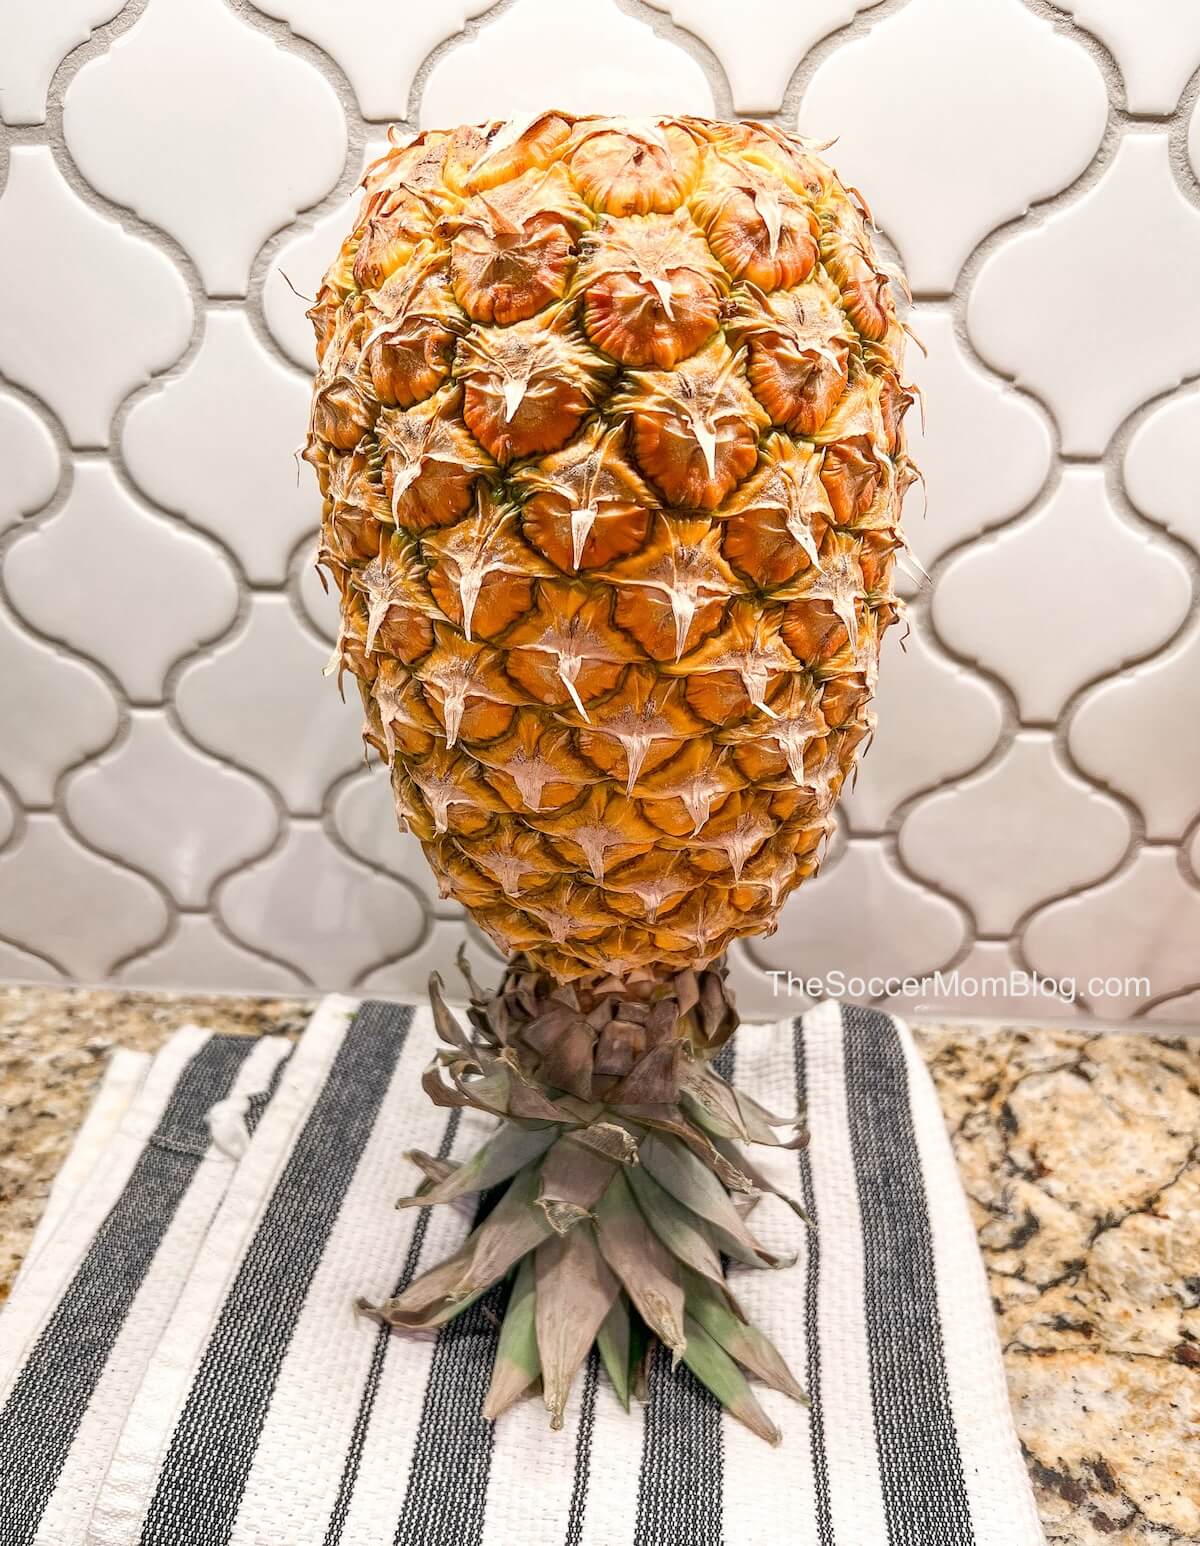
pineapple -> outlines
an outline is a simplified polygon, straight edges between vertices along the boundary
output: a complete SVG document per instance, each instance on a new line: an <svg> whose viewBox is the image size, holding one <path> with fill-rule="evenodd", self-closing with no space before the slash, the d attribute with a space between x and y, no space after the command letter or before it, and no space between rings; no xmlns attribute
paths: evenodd
<svg viewBox="0 0 1200 1546"><path fill-rule="evenodd" d="M427 132L394 147L365 174L362 211L311 308L319 355L307 451L325 497L320 562L342 597L336 668L358 679L367 742L389 766L400 821L419 838L444 894L460 900L511 963L495 996L472 989L471 1031L461 1029L432 985L444 1050L425 1082L435 1101L479 1106L505 1120L485 1149L457 1170L421 1154L421 1206L508 1182L504 1198L458 1253L375 1313L401 1328L439 1326L500 1278L514 1276L487 1409L491 1416L538 1384L557 1423L573 1375L595 1340L621 1399L636 1389L645 1330L658 1337L758 1433L776 1436L744 1373L800 1394L767 1340L743 1323L724 1285L721 1253L750 1265L776 1265L745 1227L746 1201L768 1187L736 1145L803 1141L719 1078L708 1062L736 1026L720 960L732 939L773 929L786 894L816 870L840 790L868 736L881 635L898 615L891 582L901 501L915 473L903 447L902 322L866 230L867 208L802 141L770 126L678 118L642 121L548 112L521 121Z"/></svg>

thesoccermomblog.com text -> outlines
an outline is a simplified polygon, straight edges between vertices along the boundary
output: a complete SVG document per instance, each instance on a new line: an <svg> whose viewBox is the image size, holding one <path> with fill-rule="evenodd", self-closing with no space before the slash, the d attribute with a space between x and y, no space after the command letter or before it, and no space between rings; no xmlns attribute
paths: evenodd
<svg viewBox="0 0 1200 1546"><path fill-rule="evenodd" d="M785 970L767 971L775 997L803 997L811 1000L834 999L867 1000L902 998L920 1001L1043 998L1074 1005L1080 998L1088 1000L1107 997L1149 999L1152 995L1149 977L1099 974L1081 980L1068 977L1051 977L1015 968L1007 973L975 975L953 969L924 975L863 975L837 970L811 975Z"/></svg>

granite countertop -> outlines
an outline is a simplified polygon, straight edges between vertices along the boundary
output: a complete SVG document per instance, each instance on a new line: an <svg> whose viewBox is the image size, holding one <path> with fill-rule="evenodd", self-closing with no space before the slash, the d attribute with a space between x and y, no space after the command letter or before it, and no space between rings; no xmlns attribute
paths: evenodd
<svg viewBox="0 0 1200 1546"><path fill-rule="evenodd" d="M1006 1026L988 1030L943 1024L915 1029L941 1098L989 1273L1014 1409L1049 1543L1065 1546L1200 1546L1200 1041ZM50 1187L114 1045L155 1049L172 1029L190 1020L229 1032L298 1031L308 1015L309 1001L151 995L118 991L0 988L0 1302L6 1295Z"/></svg>

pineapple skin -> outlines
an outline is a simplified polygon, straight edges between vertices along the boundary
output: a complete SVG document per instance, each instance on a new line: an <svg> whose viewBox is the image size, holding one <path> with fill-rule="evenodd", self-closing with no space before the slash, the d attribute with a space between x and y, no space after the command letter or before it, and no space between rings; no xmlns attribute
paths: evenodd
<svg viewBox="0 0 1200 1546"><path fill-rule="evenodd" d="M816 870L842 786L870 732L880 639L898 613L891 581L903 495L915 476L901 425L913 393L901 383L904 335L889 279L870 245L865 205L802 140L769 126L682 118L636 121L548 112L522 121L424 132L369 167L359 216L311 307L319 358L306 452L324 496L320 561L341 594L342 628L333 664L357 678L366 713L365 738L390 765L399 820L417 835L444 893L460 901L505 955L519 953L558 981L659 980L715 960L735 937L772 931L787 893Z"/></svg>

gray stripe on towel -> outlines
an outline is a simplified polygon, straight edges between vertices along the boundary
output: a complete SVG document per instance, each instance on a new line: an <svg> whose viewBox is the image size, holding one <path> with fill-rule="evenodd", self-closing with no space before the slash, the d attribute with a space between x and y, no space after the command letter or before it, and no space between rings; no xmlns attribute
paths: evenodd
<svg viewBox="0 0 1200 1546"><path fill-rule="evenodd" d="M881 1012L849 1005L842 1007L849 1125L862 1224L865 1304L873 1410L889 1546L973 1546L974 1537L950 1397L938 1302L932 1234L911 1106L903 1049L893 1021Z"/></svg>
<svg viewBox="0 0 1200 1546"><path fill-rule="evenodd" d="M440 1329L429 1370L404 1499L392 1546L478 1546L484 1527L495 1427L480 1415L490 1382L498 1336L512 1282L503 1280ZM472 1228L484 1220L506 1190L503 1184L482 1195Z"/></svg>
<svg viewBox="0 0 1200 1546"><path fill-rule="evenodd" d="M283 1169L218 1316L171 1441L142 1530L141 1546L225 1546L231 1535L273 1392L306 1296L392 1078L412 1017L412 1009L371 1002L362 1006L347 1031L320 1092Z"/></svg>

